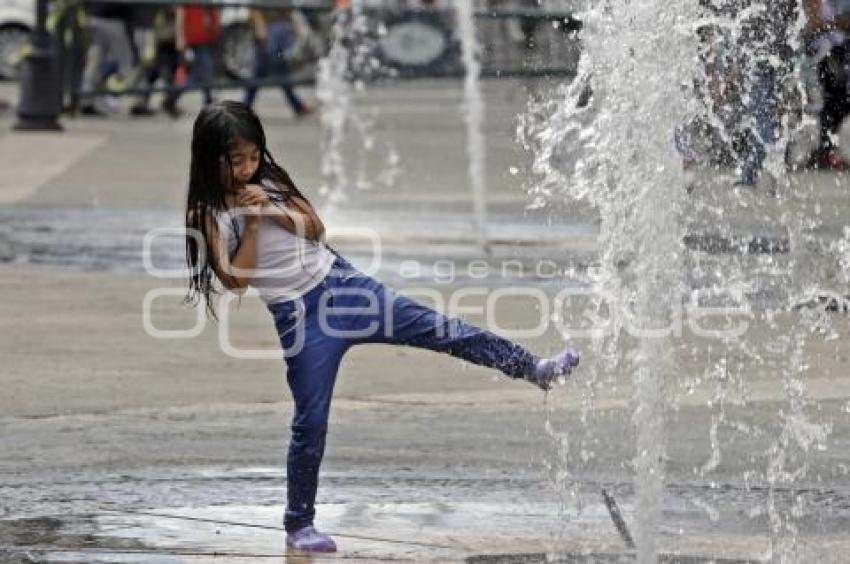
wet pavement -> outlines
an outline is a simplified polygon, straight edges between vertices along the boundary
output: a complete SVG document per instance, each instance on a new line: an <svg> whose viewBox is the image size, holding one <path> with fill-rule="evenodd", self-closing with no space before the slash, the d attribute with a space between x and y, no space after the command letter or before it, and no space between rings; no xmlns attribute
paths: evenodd
<svg viewBox="0 0 850 564"><path fill-rule="evenodd" d="M191 562L215 558L219 561L274 560L322 562L341 560L376 561L460 561L484 563L521 562L629 562L629 550L599 542L606 535L601 525L607 517L602 507L589 507L580 515L564 515L570 526L555 526L549 518L554 508L543 505L521 507L482 503L426 503L324 505L320 508L326 516L327 531L334 535L343 549L334 556L309 558L280 551L281 528L275 524L276 511L269 507L229 506L225 512L220 508L189 508L178 511L109 513L63 521L39 519L21 523L33 544L28 555L50 562ZM541 551L549 542L541 534L559 532L577 539L592 533L599 548L584 547L584 551ZM744 557L725 557L688 554L681 545L677 552L660 561L681 564L714 562L718 564L747 564L761 561ZM376 529L395 535L376 536ZM17 531L5 531L5 535L21 534ZM516 552L523 548L540 552Z"/></svg>
<svg viewBox="0 0 850 564"><path fill-rule="evenodd" d="M558 484L559 459L553 452L554 439L543 428L580 429L580 409L568 399L576 393L570 385L549 400L565 408L554 410L522 389L482 397L481 402L466 397L340 399L335 404L318 512L319 526L337 535L341 550L337 558L371 561L459 561L481 555L552 553L562 555L584 551L594 555L627 553L603 502L601 488L613 492L629 525L639 518L625 464L633 455L631 442L622 434L629 413L610 409L607 423L594 425L593 432L608 443L597 459L572 465L570 481ZM0 520L0 554L49 562L131 562L262 561L283 557L281 519L284 492L283 456L290 405L280 403L261 406L216 406L122 411L99 415L60 416L3 421L4 432L16 440L6 444L1 491L6 518ZM835 426L824 453L811 457L809 486L773 490L740 481L749 465L732 451L718 470L701 479L695 471L711 454L699 431L709 413L698 400L681 407L678 419L689 424L670 426L670 458L660 545L665 552L762 562L768 546L768 501L788 508L799 505L800 554L824 562L841 562L834 551L845 545L850 522L850 495L840 461L850 436L844 402L823 404ZM740 446L741 452L763 453L770 444L768 436ZM771 420L772 405L760 403L753 420ZM440 404L461 401L451 408Z"/></svg>

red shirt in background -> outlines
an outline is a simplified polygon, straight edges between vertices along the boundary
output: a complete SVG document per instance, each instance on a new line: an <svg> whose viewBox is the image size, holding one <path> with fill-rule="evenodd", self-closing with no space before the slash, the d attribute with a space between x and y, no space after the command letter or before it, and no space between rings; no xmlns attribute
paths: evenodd
<svg viewBox="0 0 850 564"><path fill-rule="evenodd" d="M184 17L183 21L184 29L184 35L187 46L213 44L217 41L220 31L220 24L218 14L215 8L198 6L186 6L184 9Z"/></svg>

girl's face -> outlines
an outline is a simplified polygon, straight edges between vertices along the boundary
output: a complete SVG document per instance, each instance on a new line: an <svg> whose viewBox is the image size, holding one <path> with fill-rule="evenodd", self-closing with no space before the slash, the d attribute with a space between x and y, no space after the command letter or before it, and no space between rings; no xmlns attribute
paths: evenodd
<svg viewBox="0 0 850 564"><path fill-rule="evenodd" d="M226 169L227 165L226 159L222 158L222 172L228 191L235 192L241 191L255 174L260 163L260 150L254 143L240 139L235 142L231 148L228 155L230 160L231 168L229 176Z"/></svg>

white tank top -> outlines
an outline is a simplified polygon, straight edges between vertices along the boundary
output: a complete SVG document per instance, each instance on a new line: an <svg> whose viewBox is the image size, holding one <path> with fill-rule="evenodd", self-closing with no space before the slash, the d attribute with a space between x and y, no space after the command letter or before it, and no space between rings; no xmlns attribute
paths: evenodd
<svg viewBox="0 0 850 564"><path fill-rule="evenodd" d="M258 251L257 264L258 274L250 280L250 285L258 290L261 298L267 305L295 299L303 295L320 283L331 270L336 256L322 243L298 237L286 230L269 217L262 217L258 231ZM244 232L246 218L240 214L222 210L216 217L219 232L228 249L229 256L233 255Z"/></svg>

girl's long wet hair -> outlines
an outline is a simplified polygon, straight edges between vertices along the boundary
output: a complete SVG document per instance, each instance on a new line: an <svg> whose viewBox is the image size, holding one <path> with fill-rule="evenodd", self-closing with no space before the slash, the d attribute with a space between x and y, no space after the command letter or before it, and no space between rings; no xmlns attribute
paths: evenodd
<svg viewBox="0 0 850 564"><path fill-rule="evenodd" d="M223 101L210 104L203 108L194 122L191 146L191 161L185 221L186 231L186 259L190 277L189 288L185 301L195 307L203 296L208 313L216 318L212 296L218 293L214 286L215 274L213 269L207 221L214 220L215 215L227 209L225 195L232 169L230 152L238 142L251 142L259 149L260 162L256 172L249 182L259 184L265 180L271 181L277 190L272 190L262 184L273 202L280 203L295 195L309 203L307 199L298 189L286 171L276 162L268 151L265 134L259 118L249 106L235 101Z"/></svg>

